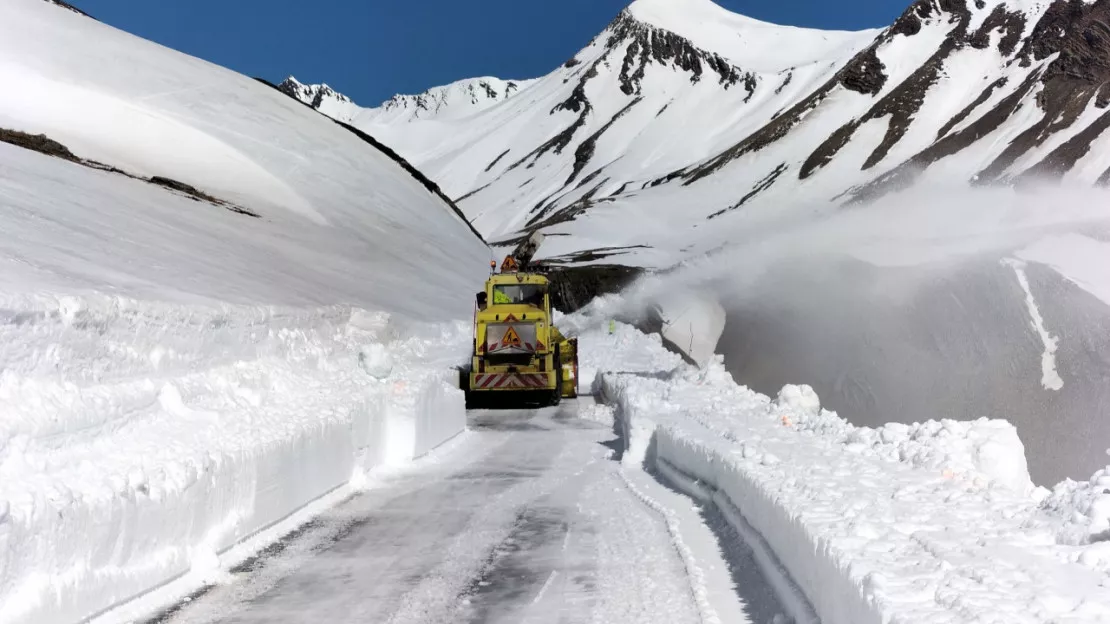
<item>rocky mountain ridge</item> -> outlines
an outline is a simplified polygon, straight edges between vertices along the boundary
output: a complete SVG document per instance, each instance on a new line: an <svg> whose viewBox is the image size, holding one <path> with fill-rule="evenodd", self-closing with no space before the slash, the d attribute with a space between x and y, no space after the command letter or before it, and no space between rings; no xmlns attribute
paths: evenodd
<svg viewBox="0 0 1110 624"><path fill-rule="evenodd" d="M1110 177L1110 0L915 0L889 28L853 33L816 31L768 24L732 14L707 0L639 0L623 11L585 48L545 77L522 84L514 94L461 116L386 115L386 106L353 115L353 123L397 149L444 187L486 236L508 240L538 229L557 236L560 255L592 253L604 247L632 262L655 263L650 251L680 231L760 205L808 201L821 210L876 199L917 184L1020 184L1045 178L1083 184L1106 184ZM630 219L653 225L601 237L597 232ZM426 97L418 109L435 108Z"/></svg>

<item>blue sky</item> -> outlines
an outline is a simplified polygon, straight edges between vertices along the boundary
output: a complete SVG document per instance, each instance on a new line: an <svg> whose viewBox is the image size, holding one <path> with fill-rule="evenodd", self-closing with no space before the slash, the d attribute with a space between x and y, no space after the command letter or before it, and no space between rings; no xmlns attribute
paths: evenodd
<svg viewBox="0 0 1110 624"><path fill-rule="evenodd" d="M578 51L628 3L621 0L325 0L69 0L102 21L154 41L244 73L277 81L292 73L304 82L326 82L363 105L374 106L395 93L414 93L462 78L487 75L509 78L530 78L546 73ZM823 28L856 29L887 25L909 4L909 0L851 0L843 3L824 0L716 0L730 10L771 22Z"/></svg>

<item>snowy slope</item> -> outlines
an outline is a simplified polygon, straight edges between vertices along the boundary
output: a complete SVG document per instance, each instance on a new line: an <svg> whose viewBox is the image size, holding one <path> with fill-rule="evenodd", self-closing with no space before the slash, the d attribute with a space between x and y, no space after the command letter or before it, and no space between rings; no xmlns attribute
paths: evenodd
<svg viewBox="0 0 1110 624"><path fill-rule="evenodd" d="M346 130L254 80L139 39L39 0L17 0L0 5L0 78L21 87L0 98L0 127L48 135L81 156L141 176L165 175L252 210L262 218L252 219L199 203L186 210L169 208L179 199L171 193L156 193L125 177L92 170L3 147L13 169L8 172L2 279L8 289L95 288L135 296L202 296L222 301L315 304L345 303L380 308L399 307L420 317L451 318L469 315L469 305L459 298L486 270L488 252L461 217L391 159ZM395 296L403 283L436 298L442 307L432 310ZM414 246L423 250L419 262L409 260ZM457 268L439 273L427 270L432 265ZM67 217L43 222L43 214L60 215ZM43 179L61 179L61 184L45 185Z"/></svg>
<svg viewBox="0 0 1110 624"><path fill-rule="evenodd" d="M0 138L47 146L54 156L0 141L0 622L78 622L168 583L178 583L162 601L194 589L318 510L356 490L366 470L410 460L458 434L465 425L464 403L451 368L467 351L472 290L485 277L489 249L450 204L396 161L355 134L264 84L110 28L58 5L37 0L0 2L0 79L15 86L0 96Z"/></svg>

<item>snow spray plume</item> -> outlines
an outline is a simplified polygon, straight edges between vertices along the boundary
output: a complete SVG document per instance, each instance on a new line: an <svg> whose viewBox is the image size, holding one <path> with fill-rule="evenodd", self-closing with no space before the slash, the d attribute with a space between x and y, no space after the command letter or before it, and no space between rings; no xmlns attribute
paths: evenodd
<svg viewBox="0 0 1110 624"><path fill-rule="evenodd" d="M763 206L744 212L736 212L715 224L713 234L681 240L682 245L712 250L665 271L643 277L618 296L601 298L567 321L568 331L575 333L611 318L633 322L646 319L660 298L680 296L682 292L697 291L714 295L724 303L744 298L748 289L777 265L824 266L831 257L851 258L882 267L916 267L942 272L956 270L960 262L990 256L1002 258L1046 236L1073 231L1104 239L1110 231L1110 192L1098 189L1041 185L1012 188L915 188L866 205L850 207L827 205Z"/></svg>

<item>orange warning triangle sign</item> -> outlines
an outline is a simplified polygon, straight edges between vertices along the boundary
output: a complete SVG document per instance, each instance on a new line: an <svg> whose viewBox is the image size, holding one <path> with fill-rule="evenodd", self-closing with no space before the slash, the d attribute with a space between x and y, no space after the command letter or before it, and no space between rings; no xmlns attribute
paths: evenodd
<svg viewBox="0 0 1110 624"><path fill-rule="evenodd" d="M502 347L522 347L522 342L518 334L513 327L510 326L506 332L502 340Z"/></svg>

